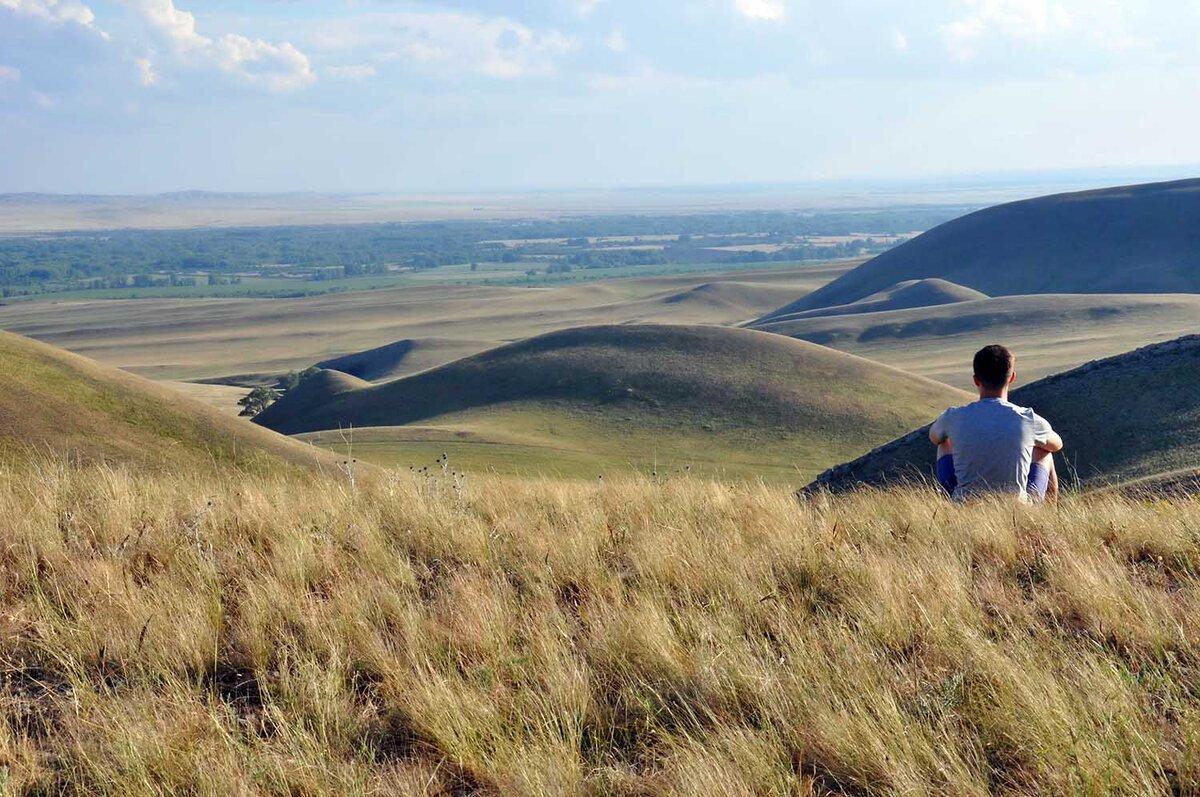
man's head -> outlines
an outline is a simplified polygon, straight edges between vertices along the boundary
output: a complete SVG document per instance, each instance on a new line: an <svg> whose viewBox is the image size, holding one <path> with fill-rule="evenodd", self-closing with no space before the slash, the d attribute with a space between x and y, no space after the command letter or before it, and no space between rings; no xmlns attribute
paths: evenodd
<svg viewBox="0 0 1200 797"><path fill-rule="evenodd" d="M1006 347L999 345L989 345L977 352L973 360L974 380L982 395L1002 395L1015 380L1015 357Z"/></svg>

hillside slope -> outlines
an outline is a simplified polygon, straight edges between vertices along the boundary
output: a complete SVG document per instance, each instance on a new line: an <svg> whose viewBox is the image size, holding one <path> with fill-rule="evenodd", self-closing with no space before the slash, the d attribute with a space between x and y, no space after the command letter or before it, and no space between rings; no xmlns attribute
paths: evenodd
<svg viewBox="0 0 1200 797"><path fill-rule="evenodd" d="M951 221L873 259L801 299L764 316L763 320L806 310L852 303L902 281L936 277L975 289L992 296L1047 293L1149 293L1200 292L1200 180L1186 180L1050 196L997 206Z"/></svg>
<svg viewBox="0 0 1200 797"><path fill-rule="evenodd" d="M1192 335L1087 364L1066 373L1048 377L1012 392L1012 402L1031 407L1048 419L1065 440L1067 448L1059 460L1060 473L1067 482L1093 485L1150 479L1168 474L1175 481L1200 468L1200 335ZM821 474L813 484L836 491L864 484L880 484L915 476L924 477L932 471L933 449L927 438L926 426L858 458Z"/></svg>
<svg viewBox="0 0 1200 797"><path fill-rule="evenodd" d="M1149 344L1200 331L1200 294L1052 294L1033 296L1010 296L931 307L851 315L824 316L821 310L813 311L818 317L784 319L758 324L755 328L795 337L882 362L959 387L970 388L969 362L975 351L989 343L1003 342L1019 354L1019 374L1025 383L1100 358L1112 356Z"/></svg>
<svg viewBox="0 0 1200 797"><path fill-rule="evenodd" d="M804 472L833 463L840 451L864 451L914 421L928 420L937 408L964 395L941 384L811 344L751 330L696 326L623 325L579 328L545 335L490 351L402 380L314 397L317 386L306 382L256 419L265 426L289 434L353 427L398 427L412 424L507 434L521 430L532 444L596 453L628 443L644 454L673 447L696 456L781 458L780 466L802 461Z"/></svg>
<svg viewBox="0 0 1200 797"><path fill-rule="evenodd" d="M432 338L418 339L405 339L367 350L321 361L316 367L340 372L368 381L381 381L417 372L485 350L493 346L489 343L478 341Z"/></svg>
<svg viewBox="0 0 1200 797"><path fill-rule="evenodd" d="M100 365L86 359L16 335L0 332L0 460L10 462L41 453L82 460L126 463L144 467L165 468L200 465L256 469L275 467L285 462L308 465L327 460L324 454L189 398L171 388Z"/></svg>

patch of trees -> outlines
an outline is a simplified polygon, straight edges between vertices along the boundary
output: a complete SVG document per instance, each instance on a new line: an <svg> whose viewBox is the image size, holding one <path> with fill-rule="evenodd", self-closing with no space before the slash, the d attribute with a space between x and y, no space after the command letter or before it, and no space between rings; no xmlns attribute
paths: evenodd
<svg viewBox="0 0 1200 797"><path fill-rule="evenodd" d="M264 411L280 398L280 393L272 387L260 386L250 391L247 395L238 400L238 404L243 408L238 415L245 417L256 417Z"/></svg>
<svg viewBox="0 0 1200 797"><path fill-rule="evenodd" d="M614 267L663 264L670 262L666 254L661 250L619 249L595 249L571 254L567 257L567 261L570 265L585 268L610 268Z"/></svg>
<svg viewBox="0 0 1200 797"><path fill-rule="evenodd" d="M238 415L252 418L262 413L284 394L296 387L321 370L313 365L301 371L292 371L279 378L274 387L265 385L255 387L245 396L238 400L238 404L243 408Z"/></svg>

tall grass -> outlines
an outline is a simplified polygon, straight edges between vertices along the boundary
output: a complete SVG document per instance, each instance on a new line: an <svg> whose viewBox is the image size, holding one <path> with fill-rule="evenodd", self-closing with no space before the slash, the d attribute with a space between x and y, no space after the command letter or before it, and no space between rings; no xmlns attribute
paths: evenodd
<svg viewBox="0 0 1200 797"><path fill-rule="evenodd" d="M690 480L577 483L494 481L467 483L401 476L360 479L357 487L308 477L160 476L44 464L0 477L0 782L12 793L41 794L962 794L1194 794L1200 785L1200 503L1069 498L1055 511L1001 503L952 508L922 493L876 493L799 503L788 491Z"/></svg>

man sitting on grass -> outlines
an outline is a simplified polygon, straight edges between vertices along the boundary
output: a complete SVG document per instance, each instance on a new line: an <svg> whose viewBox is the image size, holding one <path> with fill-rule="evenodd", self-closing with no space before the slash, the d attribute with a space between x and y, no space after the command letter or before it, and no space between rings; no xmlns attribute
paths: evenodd
<svg viewBox="0 0 1200 797"><path fill-rule="evenodd" d="M988 494L1009 494L1017 496L1023 501L1057 500L1058 483L1053 454L1063 449L1063 441L1046 420L1031 410L1008 402L1009 387L1015 382L1015 357L1006 347L990 344L974 356L974 383L979 388L980 401L946 410L932 425L929 438L938 446L937 479L956 502Z"/></svg>

